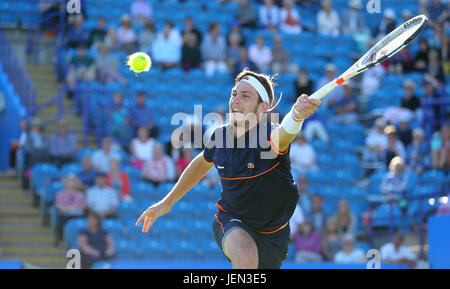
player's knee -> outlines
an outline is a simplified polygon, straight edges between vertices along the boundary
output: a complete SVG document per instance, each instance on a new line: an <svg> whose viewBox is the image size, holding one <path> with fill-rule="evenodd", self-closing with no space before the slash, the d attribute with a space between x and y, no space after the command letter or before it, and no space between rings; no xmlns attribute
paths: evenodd
<svg viewBox="0 0 450 289"><path fill-rule="evenodd" d="M237 261L236 259L234 263L233 261L235 267L241 269L257 269L258 265L258 254L256 246L251 246L242 248L241 249L237 255Z"/></svg>

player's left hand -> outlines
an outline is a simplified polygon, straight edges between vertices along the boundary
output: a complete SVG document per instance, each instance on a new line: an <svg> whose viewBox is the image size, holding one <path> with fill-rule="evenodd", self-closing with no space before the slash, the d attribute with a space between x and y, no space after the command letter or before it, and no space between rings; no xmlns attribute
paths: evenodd
<svg viewBox="0 0 450 289"><path fill-rule="evenodd" d="M318 107L321 103L321 100L319 99L310 98L307 94L302 94L299 98L298 96L296 103L292 106L295 108L294 113L295 113L295 117L299 119L305 119L310 116L316 111L317 111Z"/></svg>

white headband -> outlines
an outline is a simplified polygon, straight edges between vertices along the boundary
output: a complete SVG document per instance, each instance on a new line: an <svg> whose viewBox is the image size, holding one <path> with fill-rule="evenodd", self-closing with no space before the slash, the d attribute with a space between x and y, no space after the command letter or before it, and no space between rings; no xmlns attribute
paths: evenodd
<svg viewBox="0 0 450 289"><path fill-rule="evenodd" d="M250 84L258 93L261 97L263 101L263 102L267 102L270 108L270 102L268 94L266 90L259 80L258 80L254 77L250 75L245 75L245 76L241 78L240 82L246 82ZM280 97L276 105L271 108L268 109L268 111L270 111L274 109L279 103L281 99L281 95L280 93Z"/></svg>

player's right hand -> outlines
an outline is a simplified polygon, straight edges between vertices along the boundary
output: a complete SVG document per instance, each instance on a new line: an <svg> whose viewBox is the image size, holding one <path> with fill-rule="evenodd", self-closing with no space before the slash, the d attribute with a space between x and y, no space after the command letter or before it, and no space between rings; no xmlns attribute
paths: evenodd
<svg viewBox="0 0 450 289"><path fill-rule="evenodd" d="M157 218L169 212L171 207L165 202L164 201L160 201L146 209L141 215L137 221L135 225L139 226L142 221L144 220L143 229L142 227L142 232L147 233Z"/></svg>

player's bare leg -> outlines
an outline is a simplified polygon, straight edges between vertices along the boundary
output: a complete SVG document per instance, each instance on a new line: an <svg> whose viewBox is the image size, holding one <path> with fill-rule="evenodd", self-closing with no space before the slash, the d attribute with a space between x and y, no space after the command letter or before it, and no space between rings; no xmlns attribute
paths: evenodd
<svg viewBox="0 0 450 289"><path fill-rule="evenodd" d="M230 233L226 235L223 245L224 247L224 251L227 256L231 261L233 269L258 269L258 253L256 244L252 237L244 230L240 228L234 228Z"/></svg>

